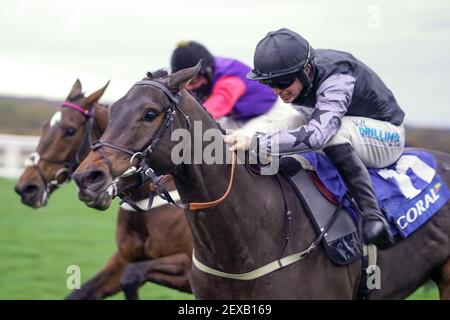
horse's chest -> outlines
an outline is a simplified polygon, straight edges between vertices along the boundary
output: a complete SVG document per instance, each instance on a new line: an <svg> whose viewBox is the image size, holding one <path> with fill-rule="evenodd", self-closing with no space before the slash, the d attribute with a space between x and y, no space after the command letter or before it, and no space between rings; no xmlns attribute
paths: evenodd
<svg viewBox="0 0 450 320"><path fill-rule="evenodd" d="M120 252L131 261L135 261L140 260L146 258L146 238L144 237L138 232L130 230L126 230L128 231L118 232L117 239L117 245Z"/></svg>

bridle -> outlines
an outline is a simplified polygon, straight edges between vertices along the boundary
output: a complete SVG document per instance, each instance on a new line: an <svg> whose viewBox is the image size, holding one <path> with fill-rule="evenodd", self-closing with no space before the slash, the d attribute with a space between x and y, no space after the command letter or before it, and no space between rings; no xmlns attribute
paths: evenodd
<svg viewBox="0 0 450 320"><path fill-rule="evenodd" d="M211 208L223 203L228 195L232 187L237 157L236 152L232 152L232 165L229 183L226 192L218 199L210 202L194 203L176 203L161 183L163 177L156 175L154 171L145 163L145 159L153 152L156 145L164 133L171 125L174 119L176 112L179 111L185 118L189 131L191 127L189 118L179 107L180 94L173 95L165 86L158 82L150 80L141 80L134 85L147 85L155 87L163 91L170 101L170 107L166 110L165 119L155 135L149 141L141 151L137 151L118 146L107 142L97 141L91 147L93 151L98 151L108 164L111 176L113 174L111 161L107 157L102 148L105 147L120 151L130 156L130 163L131 167L123 174L118 178L138 173L144 177L148 177L152 182L156 191L161 198L182 209L188 209L192 211ZM226 273L212 268L202 263L192 254L193 263L197 269L209 274L232 279L245 280L252 280L304 259L316 250L316 249L334 221L342 206L342 202L336 210L332 217L315 240L305 250L280 258L253 271L241 274L236 274ZM292 214L287 205L285 193L280 177L277 175L278 182L280 186L287 218L287 233L281 256L284 254L286 249L290 249ZM126 202L136 210L140 212L150 210L153 199L154 193L150 192L148 208L143 210L133 203L126 201L127 199L122 198L122 203ZM139 158L139 168L131 166L135 158Z"/></svg>
<svg viewBox="0 0 450 320"><path fill-rule="evenodd" d="M142 212L150 210L152 205L155 192L170 204L178 207L182 209L197 210L205 209L213 207L223 202L230 192L233 180L236 162L236 153L232 153L232 162L231 175L228 187L223 196L216 200L210 202L196 203L178 203L174 201L167 189L163 186L162 181L163 177L156 174L155 171L146 164L145 160L151 155L160 139L173 122L177 112L181 113L186 122L187 130L191 132L191 123L189 117L179 107L181 96L178 92L175 96L168 88L159 82L145 79L134 84L134 86L140 86L145 85L154 87L162 91L170 101L170 105L166 111L164 121L156 133L141 151L132 150L99 140L94 143L91 147L93 151L98 151L108 166L111 176L113 173L112 164L102 148L105 147L120 151L130 156L130 168L117 178L126 177L137 173L141 174L141 184L146 180L151 180L154 192L150 192L148 207L144 209L140 208L130 199L129 194L119 193L114 184L110 187L108 192L113 196L118 196L122 199L121 204L125 202L137 211ZM138 167L132 165L135 159L139 159ZM174 167L173 172L179 164Z"/></svg>
<svg viewBox="0 0 450 320"><path fill-rule="evenodd" d="M88 110L72 102L66 101L59 106L72 109L81 113L86 117L87 121L86 129L83 136L82 141L77 150L74 157L70 161L62 160L55 160L41 157L37 151L30 154L30 155L25 162L25 166L35 168L45 185L45 192L49 193L55 189L69 182L73 173L81 162L80 156L84 154L92 143L92 133L94 129L96 136L101 136L98 128L95 124L95 109ZM57 171L51 180L47 180L39 165L40 161L63 167ZM60 181L59 179L62 175L65 180ZM63 176L66 173L66 177Z"/></svg>
<svg viewBox="0 0 450 320"><path fill-rule="evenodd" d="M107 163L111 174L112 174L112 164L101 148L106 147L120 151L131 156L130 163L131 165L136 157L139 161L139 165L143 164L142 160L150 156L161 137L171 125L174 119L174 116L177 110L186 118L187 128L190 132L191 125L189 117L180 110L178 106L180 97L177 95L173 95L165 86L158 82L149 80L143 80L136 83L134 86L145 85L150 85L156 87L164 92L171 102L170 106L166 111L163 123L156 133L141 151L138 151L114 145L114 144L98 140L91 146L92 150L100 152L103 158Z"/></svg>

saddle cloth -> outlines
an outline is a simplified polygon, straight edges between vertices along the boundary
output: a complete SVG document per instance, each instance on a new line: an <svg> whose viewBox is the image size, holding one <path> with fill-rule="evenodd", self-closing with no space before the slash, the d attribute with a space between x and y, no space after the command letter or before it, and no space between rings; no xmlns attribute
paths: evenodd
<svg viewBox="0 0 450 320"><path fill-rule="evenodd" d="M380 208L384 210L394 235L405 238L426 223L450 198L450 192L444 181L436 174L437 162L432 154L422 151L408 151L403 153L397 162L387 168L379 169L368 169L370 174ZM307 160L310 169L314 170L321 181L330 192L343 203L344 208L349 212L354 220L359 220L352 202L342 197L348 192L345 183L331 162L324 154L315 152L300 153L296 158L301 157ZM300 161L304 168L305 163Z"/></svg>

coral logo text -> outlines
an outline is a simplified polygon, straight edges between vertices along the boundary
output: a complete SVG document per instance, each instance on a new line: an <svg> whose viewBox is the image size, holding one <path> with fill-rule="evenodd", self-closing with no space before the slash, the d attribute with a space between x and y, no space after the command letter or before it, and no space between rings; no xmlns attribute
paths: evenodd
<svg viewBox="0 0 450 320"><path fill-rule="evenodd" d="M430 205L436 202L439 198L439 192L441 187L441 183L436 183L433 188L431 188L429 192L424 195L424 198L417 201L414 206L407 210L406 214L397 219L397 223L401 229L405 229L409 223L413 223L416 219L429 209Z"/></svg>

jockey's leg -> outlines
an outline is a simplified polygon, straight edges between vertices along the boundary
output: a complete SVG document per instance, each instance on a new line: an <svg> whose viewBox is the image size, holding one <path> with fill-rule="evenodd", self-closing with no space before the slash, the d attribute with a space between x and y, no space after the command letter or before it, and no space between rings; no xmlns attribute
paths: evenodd
<svg viewBox="0 0 450 320"><path fill-rule="evenodd" d="M378 205L368 171L366 167L385 167L395 162L400 156L403 149L405 140L403 127L393 125L387 122L372 119L357 117L344 117L340 130L327 144L323 150L336 166L344 180L348 189L357 203L363 218L362 228L364 243L373 243L382 250L393 243L393 238L388 224Z"/></svg>
<svg viewBox="0 0 450 320"><path fill-rule="evenodd" d="M347 116L343 118L341 127L335 136L325 146L329 146L348 143L354 148L356 153L367 168L384 168L394 163L401 155L404 149L405 141L405 131L403 125L396 126L388 122L368 118L360 117Z"/></svg>

